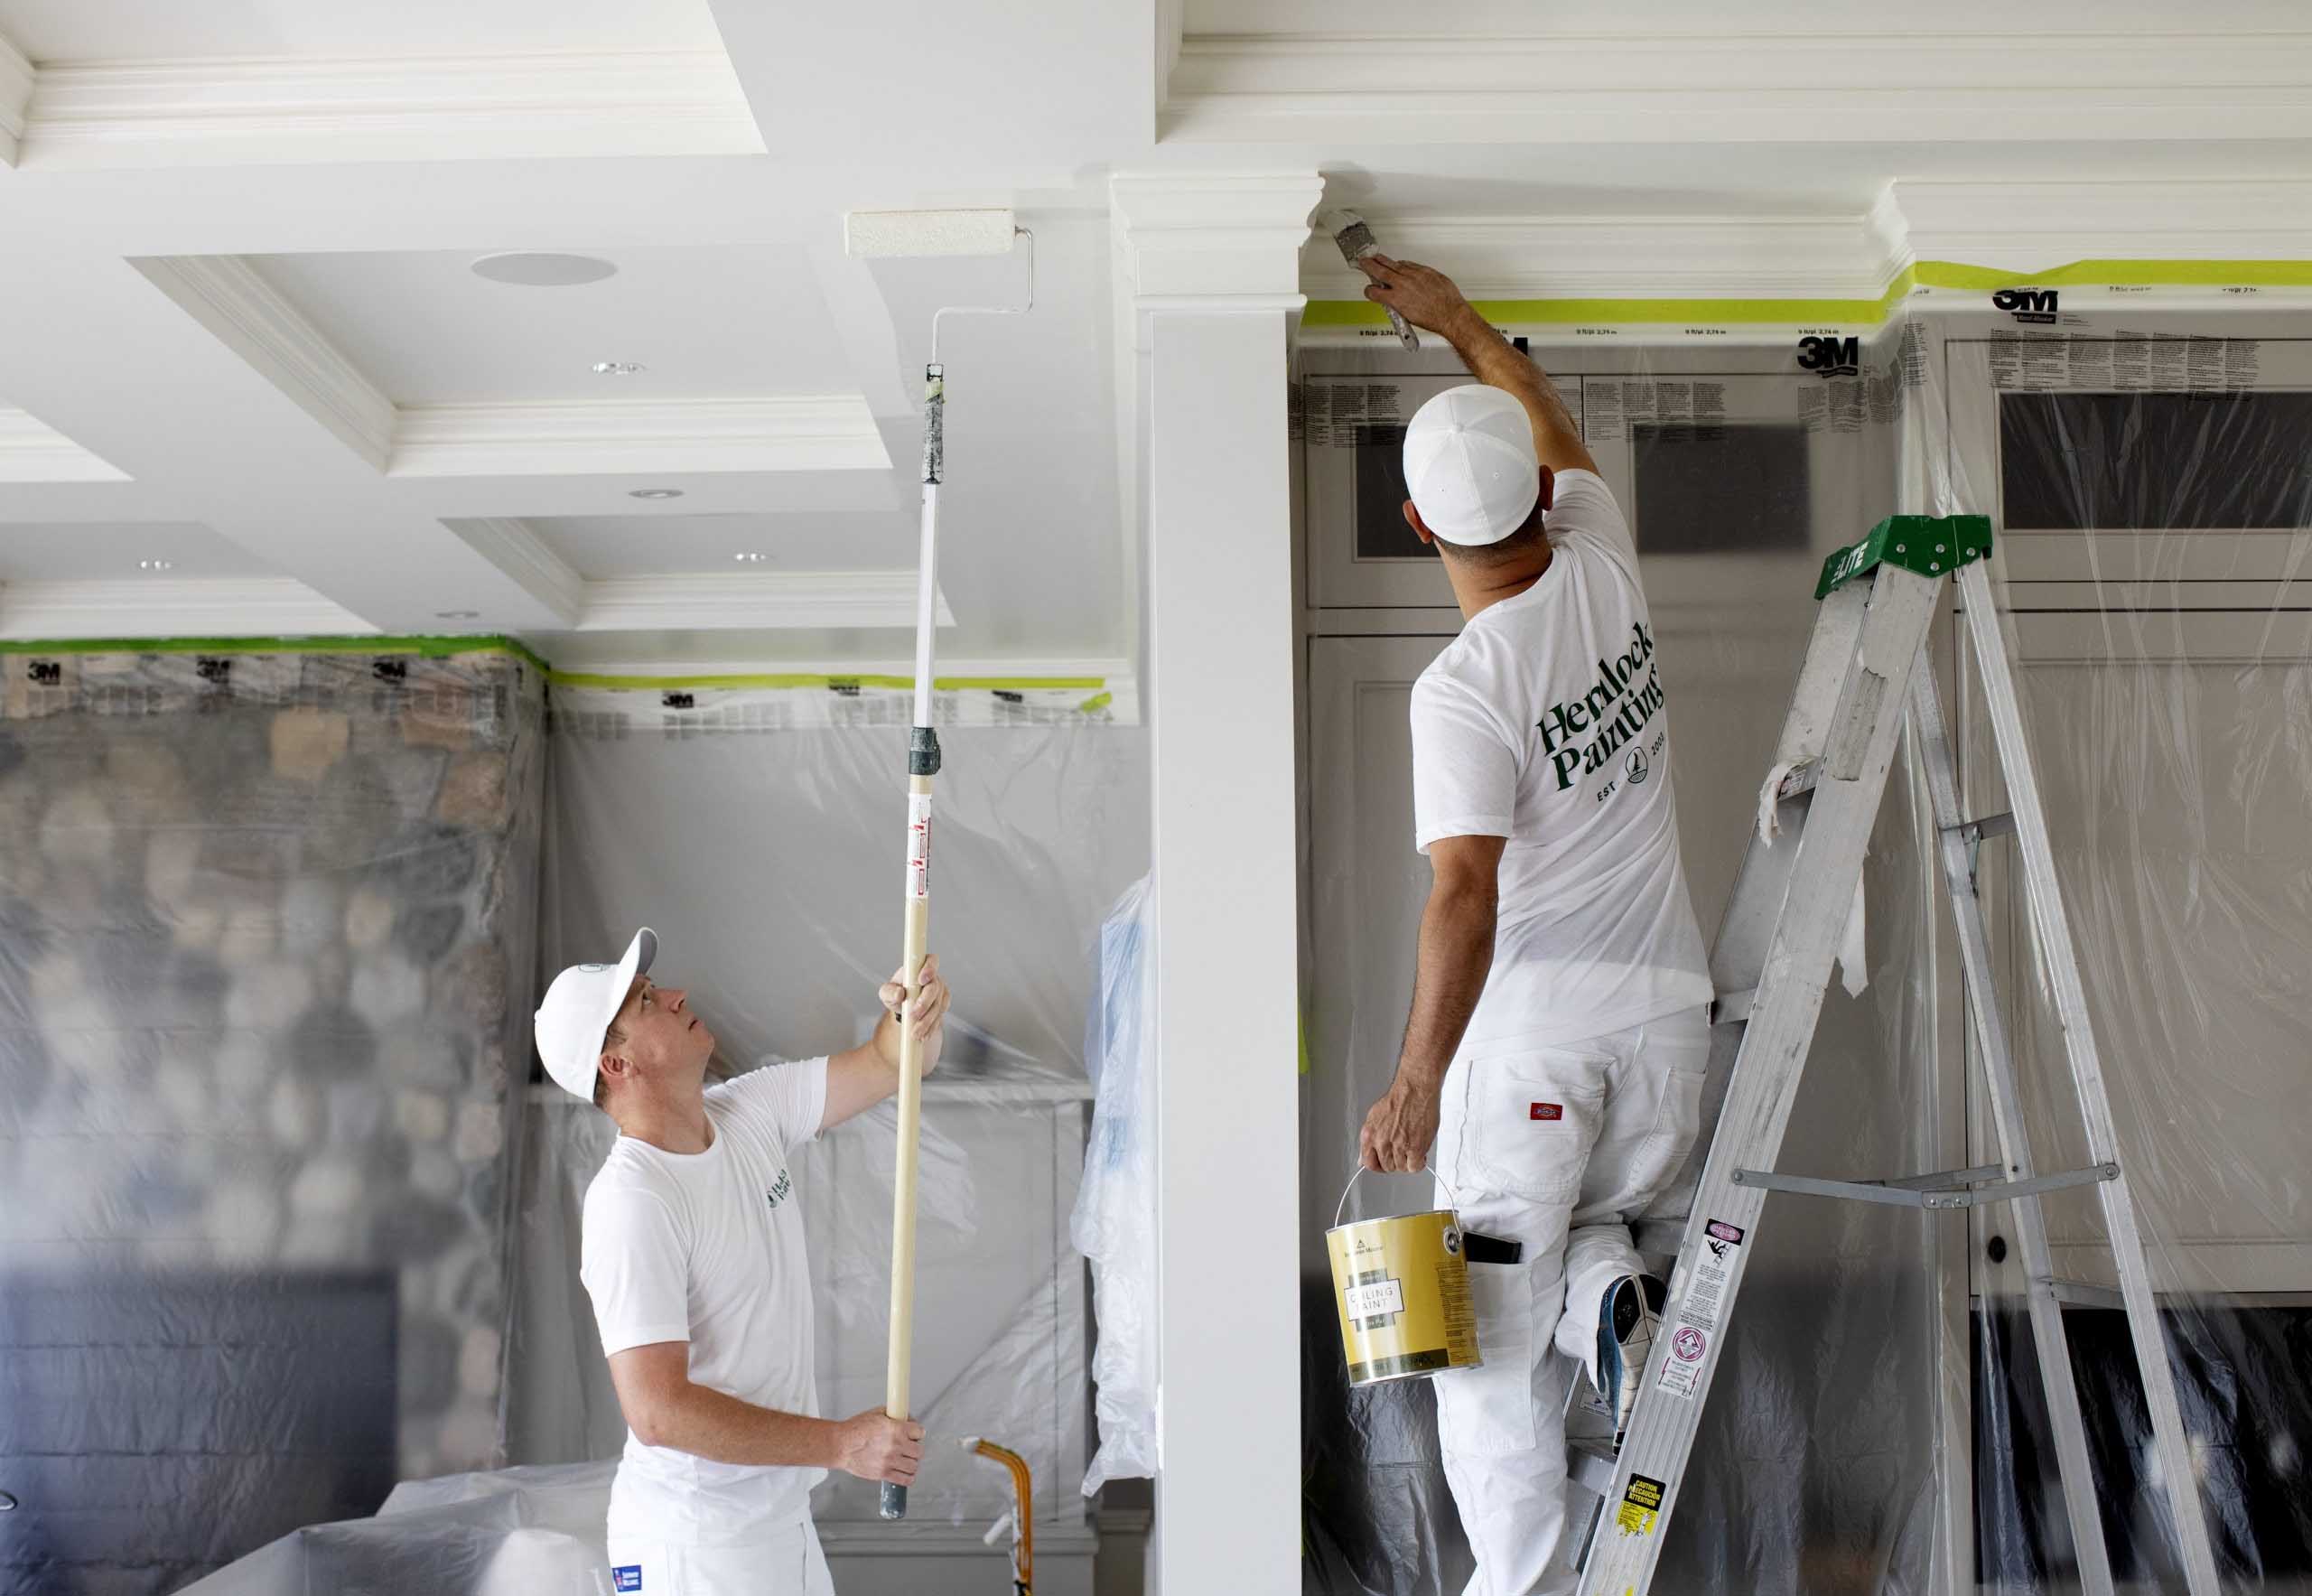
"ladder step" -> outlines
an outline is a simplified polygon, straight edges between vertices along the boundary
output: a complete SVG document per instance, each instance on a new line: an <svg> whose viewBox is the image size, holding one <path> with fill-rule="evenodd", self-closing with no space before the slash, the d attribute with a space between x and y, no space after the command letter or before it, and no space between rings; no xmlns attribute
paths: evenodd
<svg viewBox="0 0 2312 1596"><path fill-rule="evenodd" d="M1600 1437L1569 1438L1568 1444L1569 1476L1574 1484L1601 1498L1607 1494L1615 1470L1617 1451L1609 1440Z"/></svg>
<svg viewBox="0 0 2312 1596"><path fill-rule="evenodd" d="M1817 784L1822 761L1810 759L1797 764L1785 773L1776 788L1777 801L1786 801L1812 793Z"/></svg>
<svg viewBox="0 0 2312 1596"><path fill-rule="evenodd" d="M1944 829L1959 834L1971 844L2016 834L2016 824L2011 811L2002 812L1960 822Z"/></svg>
<svg viewBox="0 0 2312 1596"><path fill-rule="evenodd" d="M1852 1181L1783 1174L1776 1171L1737 1169L1730 1174L1734 1185L1770 1190L1940 1210L1955 1210L2065 1188L2117 1179L2120 1166L2113 1162L2017 1181L1984 1180L1981 1170L1954 1171L1910 1179L1908 1182ZM1986 1166L1993 1175L1999 1172L1997 1166Z"/></svg>
<svg viewBox="0 0 2312 1596"><path fill-rule="evenodd" d="M1754 987L1734 993L1719 994L1712 1004L1711 1022L1713 1025L1731 1024L1746 1022L1752 1013L1757 990Z"/></svg>

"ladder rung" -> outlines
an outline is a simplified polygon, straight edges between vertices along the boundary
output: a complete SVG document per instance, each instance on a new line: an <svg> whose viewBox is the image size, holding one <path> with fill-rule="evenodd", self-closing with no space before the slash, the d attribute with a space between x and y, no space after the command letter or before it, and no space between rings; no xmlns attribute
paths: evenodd
<svg viewBox="0 0 2312 1596"><path fill-rule="evenodd" d="M1730 994L1720 994L1712 1004L1711 1024L1729 1024L1746 1022L1751 1015L1757 992L1755 987Z"/></svg>
<svg viewBox="0 0 2312 1596"><path fill-rule="evenodd" d="M1960 822L1946 829L1959 834L1971 844L2015 834L2016 825L2012 812L2002 812Z"/></svg>

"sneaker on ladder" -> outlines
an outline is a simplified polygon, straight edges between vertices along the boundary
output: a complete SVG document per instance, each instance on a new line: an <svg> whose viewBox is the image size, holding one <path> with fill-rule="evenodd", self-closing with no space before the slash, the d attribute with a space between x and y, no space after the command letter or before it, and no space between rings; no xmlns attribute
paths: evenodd
<svg viewBox="0 0 2312 1596"><path fill-rule="evenodd" d="M1598 1330L1597 1384L1604 1411L1614 1420L1617 1445L1627 1428L1666 1296L1665 1283L1651 1274L1622 1276L1602 1298Z"/></svg>

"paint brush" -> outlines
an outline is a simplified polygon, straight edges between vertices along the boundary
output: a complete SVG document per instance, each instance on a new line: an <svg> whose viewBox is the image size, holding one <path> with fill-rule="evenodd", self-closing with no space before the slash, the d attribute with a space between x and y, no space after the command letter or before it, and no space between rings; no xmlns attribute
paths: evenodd
<svg viewBox="0 0 2312 1596"><path fill-rule="evenodd" d="M1346 262L1354 267L1366 257L1380 253L1369 225L1354 210L1339 209L1321 213L1318 224L1332 236ZM1394 308L1384 306L1390 324L1404 349L1416 351L1420 346L1419 335Z"/></svg>

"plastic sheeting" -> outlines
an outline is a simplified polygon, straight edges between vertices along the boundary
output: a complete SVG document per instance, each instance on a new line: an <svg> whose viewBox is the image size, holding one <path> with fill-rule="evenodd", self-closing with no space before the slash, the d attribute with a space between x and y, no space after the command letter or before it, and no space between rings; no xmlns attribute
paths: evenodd
<svg viewBox="0 0 2312 1596"><path fill-rule="evenodd" d="M514 1100L527 1071L542 754L539 679L504 654L347 656L272 653L10 656L0 749L0 1486L22 1504L0 1517L0 1590L54 1596L166 1591L298 1524L370 1511L398 1479L500 1461Z"/></svg>
<svg viewBox="0 0 2312 1596"><path fill-rule="evenodd" d="M1094 1352L1099 1445L1081 1484L1087 1497L1113 1478L1152 1478L1156 1470L1157 1327L1155 1149L1157 1069L1151 969L1155 922L1153 879L1144 878L1121 896L1100 929L1097 985L1087 1027L1086 1060L1097 1087L1083 1183L1071 1221L1071 1240L1092 1266L1099 1335Z"/></svg>
<svg viewBox="0 0 2312 1596"><path fill-rule="evenodd" d="M1682 331L1619 327L1610 342L1530 329L1633 518L1669 686L1684 862L1706 931L1722 909L1804 643L1820 558L1894 510L1990 513L2000 539L1992 563L2129 1163L2230 1589L2285 1588L2312 1573L2301 1482L2312 1413L2303 1357L2312 1265L2303 1063L2312 1053L2312 645L2301 579L2312 553L2312 370L2300 370L2312 308L2155 295L2089 313L1985 292L1921 294L1885 325L1843 337L1729 327L1703 348ZM1778 1195L1770 1201L1654 1589L1657 1591L2063 1591L2076 1582L2003 1208L1953 1217ZM1308 1589L1330 1592L1456 1592L1469 1571L1422 1382L1347 1392L1320 1238L1352 1161L1356 1125L1394 1070L1427 869L1412 849L1405 691L1444 639L1370 638L1326 609L1423 602L1414 550L1387 546L1394 432L1431 389L1458 379L1448 357L1312 344L1301 351L1304 479L1310 521L1309 1074L1302 1100ZM1830 994L1779 1163L1792 1172L1864 1179L1994 1162L1919 775L1898 758L1866 866L1869 989ZM2065 1315L2119 1575L2179 1591L2121 1316L2085 1301ZM2020 902L1995 841L1981 866L2041 1168L2085 1163L2058 1034L2040 996ZM1977 686L1955 663L1953 617L1933 645L1974 810L2000 809ZM2109 1285L2092 1190L2047 1199L2060 1269ZM1419 1203L1426 1182L1405 1181L1366 1202Z"/></svg>
<svg viewBox="0 0 2312 1596"><path fill-rule="evenodd" d="M1085 1268L1067 1240L1092 1095L1082 1050L1098 931L1108 904L1147 865L1146 733L1077 719L1046 726L957 727L947 732L934 819L932 947L956 994L945 1058L925 1089L914 1389L933 1442L910 1498L910 1525L993 1521L1011 1506L1008 1481L948 1442L978 1434L1021 1451L1034 1470L1039 1519L1080 1521L1088 1408ZM900 943L904 732L884 728L707 729L680 712L660 716L654 695L634 720L555 713L541 966L589 958L648 922L662 938L657 978L685 988L715 1025L734 1066L849 1047L867 1034ZM533 1096L522 1214L525 1283L514 1356L516 1457L529 1463L613 1456L625 1436L577 1271L579 1203L614 1130L598 1110L543 1086ZM887 1331L893 1121L888 1104L808 1148L795 1168L810 1236L821 1411L837 1417L882 1405ZM814 1498L820 1522L877 1519L875 1487L835 1474Z"/></svg>

